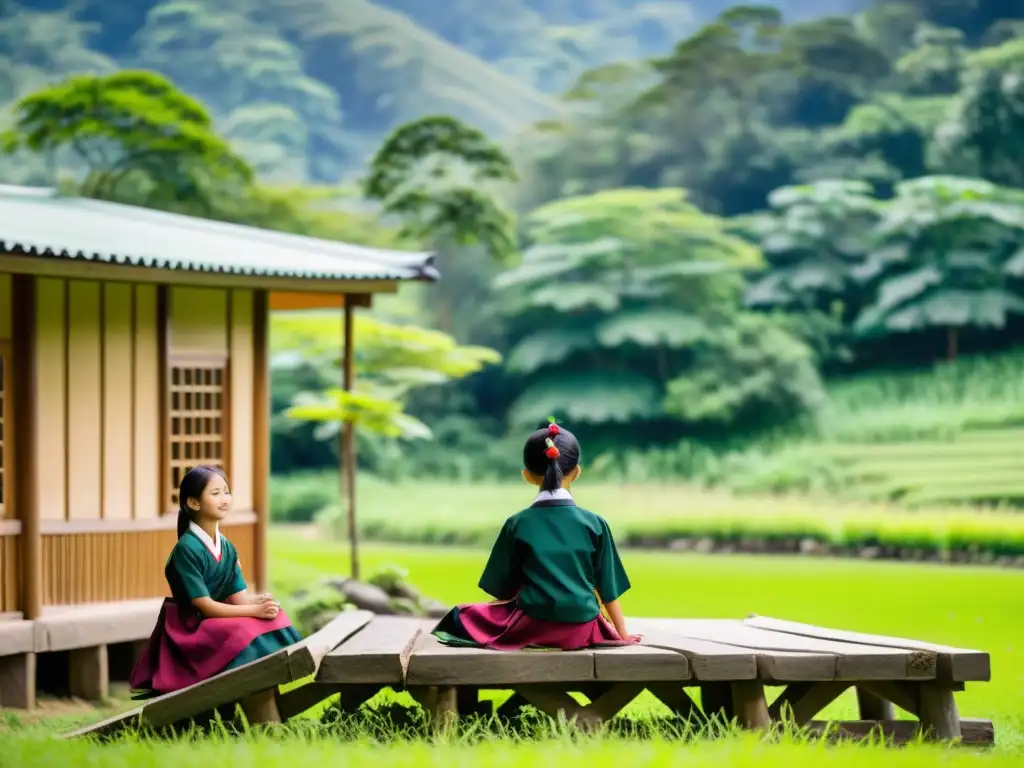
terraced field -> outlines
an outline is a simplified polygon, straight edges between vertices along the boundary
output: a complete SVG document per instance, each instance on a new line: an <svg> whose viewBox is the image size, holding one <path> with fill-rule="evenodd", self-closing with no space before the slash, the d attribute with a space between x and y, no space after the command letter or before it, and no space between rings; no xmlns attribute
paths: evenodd
<svg viewBox="0 0 1024 768"><path fill-rule="evenodd" d="M1024 504L1024 429L1008 428L968 431L942 439L921 440L889 444L837 445L823 447L825 454L843 467L843 474L858 495L865 499L898 501L910 507L951 503L989 503Z"/></svg>

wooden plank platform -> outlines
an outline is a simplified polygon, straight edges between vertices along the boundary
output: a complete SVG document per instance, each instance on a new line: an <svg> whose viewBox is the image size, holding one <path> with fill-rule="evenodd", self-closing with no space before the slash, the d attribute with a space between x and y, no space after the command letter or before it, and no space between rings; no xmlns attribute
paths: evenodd
<svg viewBox="0 0 1024 768"><path fill-rule="evenodd" d="M497 652L483 649L443 646L432 634L434 621L346 612L303 643L175 694L159 698L119 717L72 735L114 731L131 721L157 728L185 721L202 713L316 674L309 682L275 698L277 709L263 720L277 721L297 715L327 697L341 693L340 708L351 712L382 689L408 690L437 722L449 722L459 714L479 711L480 689L513 690L513 696L500 710L504 716L529 703L554 716L565 715L588 727L610 719L647 688L678 715L703 721L716 717L750 728L766 728L778 721L787 721L819 733L829 729L813 717L849 688L857 689L861 720L835 724L837 733L850 738L879 732L898 742L910 739L920 730L931 738L981 746L995 742L991 721L960 719L953 696L966 681L989 680L989 657L985 652L757 617L744 619L635 619L630 627L644 636L641 645L569 652L545 651ZM891 713L894 705L917 717L918 721L897 721ZM785 685L784 691L769 705L764 686ZM569 692L583 693L591 703L580 705ZM700 706L686 691L700 688Z"/></svg>
<svg viewBox="0 0 1024 768"><path fill-rule="evenodd" d="M278 686L297 681L316 673L327 653L365 625L373 618L373 614L365 611L352 611L340 614L321 630L298 643L273 654L178 691L149 700L140 706L103 721L67 734L65 738L78 738L91 735L109 735L118 731L135 727L159 729L195 718L215 708L236 703L244 703L247 698L267 691L276 692ZM277 719L274 713L265 719Z"/></svg>

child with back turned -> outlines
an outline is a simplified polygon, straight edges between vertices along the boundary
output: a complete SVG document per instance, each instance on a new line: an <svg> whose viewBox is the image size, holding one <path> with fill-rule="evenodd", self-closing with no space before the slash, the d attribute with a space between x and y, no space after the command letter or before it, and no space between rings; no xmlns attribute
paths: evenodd
<svg viewBox="0 0 1024 768"><path fill-rule="evenodd" d="M219 523L231 510L232 498L225 474L218 467L198 466L187 471L179 487L178 540L166 562L165 573L172 597L164 601L154 630L129 679L138 699L173 692L270 654L302 639L271 595L250 593L244 580L235 547L219 532Z"/></svg>
<svg viewBox="0 0 1024 768"><path fill-rule="evenodd" d="M527 648L551 648L570 650L637 643L640 636L629 635L618 599L631 587L605 519L577 506L569 489L580 476L580 448L575 436L552 421L547 428L534 431L527 440L523 452L523 478L541 488L532 505L507 519L498 535L478 586L495 598L497 602L460 605L448 613L432 631L442 643L512 651Z"/></svg>

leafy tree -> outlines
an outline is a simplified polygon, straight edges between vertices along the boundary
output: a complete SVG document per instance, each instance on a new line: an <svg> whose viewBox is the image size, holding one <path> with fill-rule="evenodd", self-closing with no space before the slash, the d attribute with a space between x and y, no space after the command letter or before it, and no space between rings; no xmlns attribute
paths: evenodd
<svg viewBox="0 0 1024 768"><path fill-rule="evenodd" d="M294 421L316 423L314 438L324 440L336 438L344 422L354 423L359 435L372 436L378 444L373 452L379 454L382 445L391 450L395 448L394 440L429 440L433 436L428 426L405 411L404 402L409 393L418 387L435 386L463 378L502 360L498 352L485 348L458 345L451 337L437 331L406 325L393 325L365 315L357 315L354 320L356 384L354 391L348 392L327 382L340 380L340 368L343 363L341 330L336 313L308 312L304 313L276 313L271 317L273 368L278 371L293 371L294 376L308 380L312 372L324 383L321 389L296 393L285 415Z"/></svg>
<svg viewBox="0 0 1024 768"><path fill-rule="evenodd" d="M915 48L896 61L896 70L905 82L905 92L912 95L927 95L952 94L959 90L961 77L967 54L963 31L953 28L943 28L930 24L920 24L916 30L914 40Z"/></svg>
<svg viewBox="0 0 1024 768"><path fill-rule="evenodd" d="M507 155L480 131L450 117L435 116L420 119L397 128L375 153L363 186L365 197L380 202L383 214L398 217L403 236L437 249L440 272L451 277L440 284L433 298L441 331L460 334L465 339L472 337L467 329L477 327L488 284L499 264L508 264L516 254L515 217L499 198L499 185L516 180L516 173ZM490 263L478 257L481 251L490 257Z"/></svg>
<svg viewBox="0 0 1024 768"><path fill-rule="evenodd" d="M1024 295L1012 280L1024 270L1024 193L1003 188L981 180L952 177L925 177L900 184L877 229L875 246L854 274L868 284L873 296L856 320L855 329L862 336L914 332L932 328L945 328L948 334L948 357L956 358L958 333L965 328L1004 328L1009 315L1024 313Z"/></svg>
<svg viewBox="0 0 1024 768"><path fill-rule="evenodd" d="M752 218L750 225L768 264L766 272L751 282L746 293L746 303L759 308L811 311L827 309L833 302L846 299L852 281L851 270L862 261L870 246L870 232L876 221L879 207L866 183L847 181L824 181L813 184L776 189L769 197L770 212Z"/></svg>
<svg viewBox="0 0 1024 768"><path fill-rule="evenodd" d="M214 210L216 193L228 187L236 191L252 183L252 170L214 130L210 116L201 104L176 88L166 78L151 72L124 71L105 76L79 75L21 98L16 105L17 114L14 126L4 134L4 150L11 153L23 149L45 153L69 148L85 170L80 190L84 195L109 200L127 200L153 207L190 209L196 206L208 216Z"/></svg>
<svg viewBox="0 0 1024 768"><path fill-rule="evenodd" d="M735 324L743 285L741 270L761 265L758 250L725 231L725 222L694 207L681 189L620 189L553 202L534 212L526 222L530 244L520 266L501 275L497 281L513 344L507 356L507 369L522 378L520 393L508 412L511 424L529 426L553 411L585 427L607 429L609 425L648 423L647 436L679 431L668 424L678 417L690 422L724 420L747 415L752 399L725 408L711 404L715 397L732 397L716 391L702 394L709 410L681 411L671 393L684 387L679 377L692 376L699 358L711 363L737 359L719 354L727 334L740 332ZM780 383L770 374L758 383L769 390ZM788 342L810 351L788 336ZM713 381L717 369L709 369Z"/></svg>
<svg viewBox="0 0 1024 768"><path fill-rule="evenodd" d="M381 202L384 212L401 216L407 236L429 241L446 235L461 245L481 244L497 262L507 263L515 253L514 217L488 189L498 183L514 181L517 176L509 158L480 131L450 117L432 115L401 126L388 137L374 155L364 186L366 197Z"/></svg>
<svg viewBox="0 0 1024 768"><path fill-rule="evenodd" d="M813 347L822 362L851 359L846 343L846 323L859 309L863 299L861 286L853 277L853 270L860 265L872 244L871 232L878 218L879 204L871 195L870 186L863 182L828 180L807 185L779 188L769 196L770 211L739 218L734 225L761 247L767 266L765 270L750 277L745 297L747 305L763 311L785 313L785 324L797 335Z"/></svg>
<svg viewBox="0 0 1024 768"><path fill-rule="evenodd" d="M1024 40L1014 40L969 59L966 82L946 120L936 130L934 152L936 165L958 173L980 176L995 183L1018 187L1024 186Z"/></svg>
<svg viewBox="0 0 1024 768"><path fill-rule="evenodd" d="M338 179L350 149L341 128L342 114L338 94L304 72L303 51L279 34L275 24L266 22L267 7L260 14L258 4L224 0L213 5L192 0L166 0L151 7L136 37L138 49L135 65L156 70L211 106L228 137L235 141L244 156L266 172L292 181L304 178L333 182ZM254 123L261 119L262 129Z"/></svg>
<svg viewBox="0 0 1024 768"><path fill-rule="evenodd" d="M721 324L695 342L692 365L667 384L664 408L667 413L684 422L713 423L729 427L737 424L763 426L781 422L817 408L826 401L826 394L810 347L767 316L741 313L726 324Z"/></svg>

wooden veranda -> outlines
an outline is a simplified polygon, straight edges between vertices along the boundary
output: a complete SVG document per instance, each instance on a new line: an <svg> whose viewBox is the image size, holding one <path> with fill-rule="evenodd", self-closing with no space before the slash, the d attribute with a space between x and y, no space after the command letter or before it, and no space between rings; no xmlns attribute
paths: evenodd
<svg viewBox="0 0 1024 768"><path fill-rule="evenodd" d="M375 294L396 292L403 282L437 280L432 254L386 251L63 195L52 189L0 186L0 707L32 709L38 686L97 701L105 698L111 678L124 679L139 642L148 638L168 590L162 567L176 540L177 487L185 471L198 463L218 465L230 476L235 510L221 523L252 589L267 590L270 452L269 315L272 311L338 308L344 335L342 387L351 389L354 382L353 313L370 305ZM343 434L344 484L350 518L354 517L355 433L349 424Z"/></svg>
<svg viewBox="0 0 1024 768"><path fill-rule="evenodd" d="M157 730L207 721L215 711L230 719L239 703L251 721L280 722L297 716L329 697L340 696L337 706L350 714L383 690L408 691L439 727L454 722L460 715L477 714L511 717L527 703L552 716L564 715L589 728L613 718L646 689L673 714L699 727L713 720L762 731L782 722L834 736L859 737L880 733L897 743L912 740L921 732L929 738L979 746L994 744L992 721L960 718L954 695L968 683L990 680L989 654L914 640L836 630L762 617L739 620L679 619L636 619L630 626L645 636L638 646L569 652L504 652L442 646L430 632L435 622L418 618L377 616L364 612L347 612L300 644L182 691L164 696L109 720L71 733L70 737L110 734L134 725ZM857 690L859 720L830 722L815 717L849 688ZM500 707L479 697L482 690L510 691ZM305 681L282 694L278 686ZM897 719L896 707L916 719ZM771 700L765 689L782 688ZM573 693L582 694L590 703L582 705Z"/></svg>

